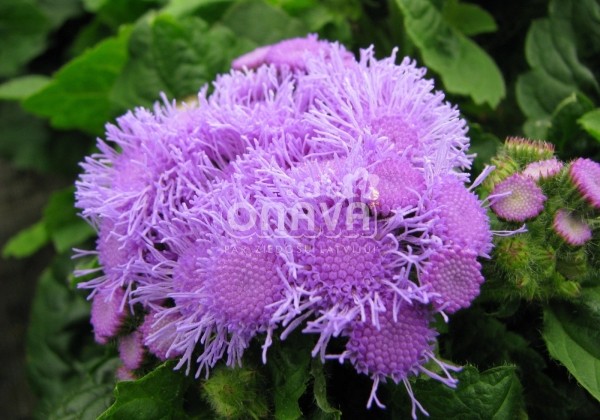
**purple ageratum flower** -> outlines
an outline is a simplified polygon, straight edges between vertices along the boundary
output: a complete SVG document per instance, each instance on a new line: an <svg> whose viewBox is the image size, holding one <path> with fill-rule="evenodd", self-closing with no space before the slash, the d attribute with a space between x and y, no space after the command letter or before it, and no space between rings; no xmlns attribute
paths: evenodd
<svg viewBox="0 0 600 420"><path fill-rule="evenodd" d="M120 359L123 363L124 367L130 370L134 370L139 368L143 362L145 351L143 344L143 337L140 331L135 331L130 334L122 337L120 337L118 346Z"/></svg>
<svg viewBox="0 0 600 420"><path fill-rule="evenodd" d="M433 344L437 333L429 325L432 318L432 314L425 305L418 304L410 305L405 303L398 311L388 311L380 316L379 327L367 322L361 322L353 324L345 350L338 358L341 361L349 359L358 372L371 376L373 380L373 386L369 400L368 407L374 402L381 407L385 407L377 398L376 393L379 383L389 377L396 383L403 382L411 398L413 407L412 416L415 420L417 408L425 414L428 414L414 396L408 377L423 373L454 388L457 382L448 371L457 369L436 359L433 353ZM444 372L447 377L442 377L424 367L430 361L436 362Z"/></svg>
<svg viewBox="0 0 600 420"><path fill-rule="evenodd" d="M265 64L270 64L280 67L286 67L290 69L304 71L306 68L306 60L307 56L315 56L327 59L332 47L331 43L324 41L319 41L317 35L310 35L305 38L297 38L284 40L272 45L258 48L232 61L232 69L241 69L246 68L250 69L257 68ZM343 58L348 61L354 61L354 56L350 53L346 51Z"/></svg>
<svg viewBox="0 0 600 420"><path fill-rule="evenodd" d="M560 172L563 167L563 163L559 161L555 158L534 162L527 165L522 172L522 174L531 178L537 181L542 179L546 179L554 176Z"/></svg>
<svg viewBox="0 0 600 420"><path fill-rule="evenodd" d="M582 246L592 238L592 230L589 224L576 215L564 209L560 209L555 214L553 222L553 228L555 232L569 244L575 246Z"/></svg>
<svg viewBox="0 0 600 420"><path fill-rule="evenodd" d="M313 92L315 100L307 119L314 127L318 135L308 141L315 153L327 152L344 156L347 151L346 145L371 134L388 139L396 148L397 152L404 152L413 157L423 167L424 160L431 163L434 175L445 173L456 167L469 168L473 157L465 154L468 144L466 122L460 118L457 110L444 101L444 95L440 92L433 92L433 82L422 78L427 70L417 68L414 62L406 58L397 66L395 52L391 57L381 60L375 60L373 49L362 50L359 62L349 65L343 58L342 49L333 49L330 60L308 59L307 64L307 77L299 81L299 88ZM331 145L338 146L332 150Z"/></svg>
<svg viewBox="0 0 600 420"><path fill-rule="evenodd" d="M432 194L432 202L428 204L438 216L439 220L432 231L446 244L455 244L466 249L473 250L477 255L487 256L492 247L492 237L486 212L481 202L476 195L468 190L463 183L453 175L448 175L435 181L431 188Z"/></svg>
<svg viewBox="0 0 600 420"><path fill-rule="evenodd" d="M128 314L125 308L125 294L122 288L116 288L114 289L98 289L92 298L91 317L91 323L93 327L95 340L101 344L105 344L112 338L118 334Z"/></svg>
<svg viewBox="0 0 600 420"><path fill-rule="evenodd" d="M568 171L570 180L575 186L582 197L595 208L600 208L600 164L589 159L585 158L578 158L571 163Z"/></svg>
<svg viewBox="0 0 600 420"><path fill-rule="evenodd" d="M377 177L377 183L374 187L376 191L376 197L373 204L376 209L383 215L388 215L392 210L409 207L416 207L420 200L422 194L426 188L423 172L415 167L408 159L389 159L377 163L370 172Z"/></svg>
<svg viewBox="0 0 600 420"><path fill-rule="evenodd" d="M429 287L428 291L437 296L432 297L434 307L440 311L451 314L462 308L469 307L474 298L479 295L480 287L484 280L481 271L481 266L477 261L477 255L472 251L462 248L454 247L441 250L430 257L420 278L420 284Z"/></svg>
<svg viewBox="0 0 600 420"><path fill-rule="evenodd" d="M491 197L496 197L491 206L492 210L500 217L508 221L521 222L537 216L543 211L546 198L541 189L534 180L529 177L519 174L514 174L497 184L492 191Z"/></svg>

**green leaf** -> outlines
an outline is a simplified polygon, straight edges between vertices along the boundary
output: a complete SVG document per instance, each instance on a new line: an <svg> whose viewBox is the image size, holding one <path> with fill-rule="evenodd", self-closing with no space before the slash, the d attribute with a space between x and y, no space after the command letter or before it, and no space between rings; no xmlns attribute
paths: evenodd
<svg viewBox="0 0 600 420"><path fill-rule="evenodd" d="M598 5L586 0L551 0L549 7L550 14L548 18L536 20L531 25L526 38L526 57L532 69L518 78L516 88L517 102L527 118L524 128L525 134L530 137L546 139L551 115L565 98L574 94L584 94L591 97L596 96L600 93L599 85L591 71L583 63L581 57L587 56L589 51L579 39L587 37L585 30L600 32L600 21L589 18L588 14L600 13ZM570 14L574 19L567 19Z"/></svg>
<svg viewBox="0 0 600 420"><path fill-rule="evenodd" d="M313 391L316 403L321 412L328 418L339 420L342 416L342 412L331 405L327 398L327 385L323 365L319 359L315 358L311 362L311 369L310 373L314 380L313 385Z"/></svg>
<svg viewBox="0 0 600 420"><path fill-rule="evenodd" d="M46 45L46 37L50 29L50 23L44 14L32 0L3 0L0 4L0 39L2 39L2 48L0 48L0 77L5 77L15 75L21 67L44 50Z"/></svg>
<svg viewBox="0 0 600 420"><path fill-rule="evenodd" d="M197 93L201 87L214 79L217 74L228 69L233 58L251 48L244 40L238 40L231 31L219 25L209 28L205 22L197 18L187 18L178 20L168 15L160 15L150 19L145 19L138 23L133 31L129 45L130 57L112 92L112 99L124 109L137 105L150 105L157 100L161 91L171 98L183 98Z"/></svg>
<svg viewBox="0 0 600 420"><path fill-rule="evenodd" d="M459 0L449 0L444 3L442 12L445 20L451 25L468 37L484 33L494 32L497 30L497 26L492 15L478 5L459 2Z"/></svg>
<svg viewBox="0 0 600 420"><path fill-rule="evenodd" d="M57 251L61 253L70 249L74 246L80 244L87 239L95 235L95 231L82 219L78 216L74 204L74 188L70 187L63 190L53 193L44 211L44 221L49 235Z"/></svg>
<svg viewBox="0 0 600 420"><path fill-rule="evenodd" d="M502 75L490 56L475 43L445 21L441 12L428 0L395 0L403 14L407 33L412 41L418 48L425 64L441 76L445 89L449 92L469 96L478 104L487 103L494 108L505 95L505 87Z"/></svg>
<svg viewBox="0 0 600 420"><path fill-rule="evenodd" d="M97 418L100 420L117 419L184 419L189 418L184 410L184 395L192 380L179 371L174 371L172 363L166 362L142 378L135 381L118 382L115 391L116 402Z"/></svg>
<svg viewBox="0 0 600 420"><path fill-rule="evenodd" d="M234 4L222 18L222 23L229 28L239 37L248 39L259 45L271 44L286 38L296 37L305 35L309 30L301 20L291 17L283 11L268 4L262 0L244 0ZM249 22L255 23L260 22L260 24L249 24Z"/></svg>
<svg viewBox="0 0 600 420"><path fill-rule="evenodd" d="M29 375L33 388L44 401L58 401L78 385L83 377L87 375L88 370L81 360L93 356L98 357L98 347L94 345L89 322L90 305L81 294L69 289L65 280L72 267L70 259L57 261L41 275L32 304L30 319L30 325L27 336L27 355Z"/></svg>
<svg viewBox="0 0 600 420"><path fill-rule="evenodd" d="M32 255L46 244L48 243L49 239L45 224L41 221L23 230L9 240L2 250L2 255L4 258L8 257L23 258Z"/></svg>
<svg viewBox="0 0 600 420"><path fill-rule="evenodd" d="M23 106L29 111L37 115L49 118L54 127L64 129L77 129L94 134L102 134L104 125L112 116L112 107L109 97L109 93L126 60L126 43L129 37L130 30L122 30L118 37L108 39L102 42L92 49L68 63L57 72L49 85L24 101Z"/></svg>
<svg viewBox="0 0 600 420"><path fill-rule="evenodd" d="M48 420L94 420L112 404L113 400L113 384L102 383L98 384L91 381L82 381L81 386L77 387L71 392L64 395L62 399L55 404L47 414Z"/></svg>
<svg viewBox="0 0 600 420"><path fill-rule="evenodd" d="M470 420L481 419L493 419L500 420L524 418L522 394L522 387L518 379L515 367L508 366L492 368L481 373L474 367L466 366L456 376L459 381L457 388L452 389L434 380L418 380L412 385L415 396L427 411L431 420L449 418ZM393 395L400 395L405 397L406 391L402 384L395 387ZM402 415L396 415L400 418L408 418L406 404Z"/></svg>
<svg viewBox="0 0 600 420"><path fill-rule="evenodd" d="M551 124L548 130L546 139L556 145L558 150L564 153L560 154L567 157L573 157L585 150L577 150L586 145L582 138L586 135L577 122L583 115L594 108L593 104L587 97L582 94L571 94L558 104L551 117Z"/></svg>
<svg viewBox="0 0 600 420"><path fill-rule="evenodd" d="M275 411L274 415L276 419L288 420L300 418L303 414L297 402L307 389L310 376L309 366L310 364L310 350L303 341L303 337L298 337L298 335L292 335L285 342L274 345L270 352L268 367L270 370L273 383L274 393Z"/></svg>
<svg viewBox="0 0 600 420"><path fill-rule="evenodd" d="M585 131L597 140L600 141L600 108L588 112L578 119L578 122Z"/></svg>
<svg viewBox="0 0 600 420"><path fill-rule="evenodd" d="M166 0L129 0L125 2L121 0L84 0L84 5L87 10L93 12L99 20L111 27L116 28L123 24L130 23L135 21L146 12L152 9L160 6L166 2Z"/></svg>
<svg viewBox="0 0 600 420"><path fill-rule="evenodd" d="M556 304L544 309L544 326L542 335L551 356L565 366L568 370L588 392L600 401L600 314L589 311L586 307L581 306Z"/></svg>
<svg viewBox="0 0 600 420"><path fill-rule="evenodd" d="M51 81L48 77L40 75L30 75L10 80L0 85L0 100L21 100L27 97L46 86Z"/></svg>

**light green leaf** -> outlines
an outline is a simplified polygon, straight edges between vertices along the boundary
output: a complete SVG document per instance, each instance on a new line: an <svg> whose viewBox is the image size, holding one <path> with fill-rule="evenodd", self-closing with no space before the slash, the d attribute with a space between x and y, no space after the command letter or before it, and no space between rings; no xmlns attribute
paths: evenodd
<svg viewBox="0 0 600 420"><path fill-rule="evenodd" d="M588 112L578 119L578 122L585 131L597 140L600 141L600 108Z"/></svg>
<svg viewBox="0 0 600 420"><path fill-rule="evenodd" d="M130 30L122 30L118 37L108 39L102 42L92 49L68 63L55 74L51 83L43 89L26 99L23 103L24 108L37 115L49 118L53 126L64 129L79 129L89 133L98 134L102 133L104 125L112 116L113 111L109 97L109 93L126 60L126 44L129 37Z"/></svg>
<svg viewBox="0 0 600 420"><path fill-rule="evenodd" d="M415 396L427 411L430 419L486 419L503 420L524 418L524 406L522 396L522 387L518 379L515 367L507 366L493 368L480 373L473 366L465 366L461 372L456 375L459 383L456 389L452 389L434 380L418 380L413 386ZM406 394L405 387L401 384L395 387L394 395L401 393ZM408 413L404 411L402 418L408 417Z"/></svg>
<svg viewBox="0 0 600 420"><path fill-rule="evenodd" d="M50 81L50 77L39 75L29 75L10 80L0 85L0 100L15 100L20 101L45 87Z"/></svg>
<svg viewBox="0 0 600 420"><path fill-rule="evenodd" d="M572 94L561 101L551 116L551 125L549 128L546 139L555 144L560 151L568 150L571 155L577 155L577 147L583 145L582 138L585 134L577 122L583 115L594 108L593 103L586 97L582 94Z"/></svg>
<svg viewBox="0 0 600 420"><path fill-rule="evenodd" d="M119 419L184 419L189 418L183 409L184 399L184 394L190 383L190 378L179 371L174 371L172 363L167 362L140 379L134 381L118 382L115 391L116 402L97 418L100 420Z"/></svg>
<svg viewBox="0 0 600 420"><path fill-rule="evenodd" d="M161 91L169 97L182 99L188 96L197 94L201 87L214 79L217 74L229 70L231 59L253 47L246 42L237 38L231 31L220 25L215 25L211 28L203 21L197 18L188 18L177 20L171 16L164 14L139 22L133 31L129 45L131 56L116 83L112 92L112 99L124 109L137 105L150 105L157 100Z"/></svg>
<svg viewBox="0 0 600 420"><path fill-rule="evenodd" d="M494 32L497 30L497 26L492 15L478 5L460 2L457 0L447 0L444 4L442 12L445 20L451 25L468 37L484 33Z"/></svg>
<svg viewBox="0 0 600 420"><path fill-rule="evenodd" d="M2 250L2 255L4 258L8 257L23 258L32 255L46 244L48 243L49 239L45 224L41 221L23 230L9 240Z"/></svg>
<svg viewBox="0 0 600 420"><path fill-rule="evenodd" d="M502 75L490 56L475 43L445 21L441 12L428 0L395 0L403 14L407 33L420 52L425 65L440 75L446 90L452 93L470 96L478 104L488 104L494 108L505 95L505 87Z"/></svg>
<svg viewBox="0 0 600 420"><path fill-rule="evenodd" d="M600 401L600 316L591 312L583 306L563 305L556 304L544 310L544 326L542 335L551 356L564 365L568 370L588 392Z"/></svg>

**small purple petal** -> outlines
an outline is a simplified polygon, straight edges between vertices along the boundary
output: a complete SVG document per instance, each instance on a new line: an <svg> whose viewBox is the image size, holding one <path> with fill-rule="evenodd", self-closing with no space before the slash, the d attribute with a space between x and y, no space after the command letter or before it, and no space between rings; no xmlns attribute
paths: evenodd
<svg viewBox="0 0 600 420"><path fill-rule="evenodd" d="M529 163L522 172L522 174L531 178L537 181L541 179L546 179L555 176L563 167L563 163L554 158L546 160Z"/></svg>

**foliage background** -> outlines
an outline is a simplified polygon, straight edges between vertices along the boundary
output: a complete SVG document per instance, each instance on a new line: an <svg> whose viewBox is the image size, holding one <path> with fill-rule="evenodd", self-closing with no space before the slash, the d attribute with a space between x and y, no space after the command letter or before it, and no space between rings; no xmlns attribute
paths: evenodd
<svg viewBox="0 0 600 420"><path fill-rule="evenodd" d="M231 59L260 45L312 32L331 40L339 40L355 51L373 43L380 58L389 54L395 46L430 69L429 74L458 106L471 125L472 150L478 154L474 171L478 172L507 135L520 135L552 141L562 159L584 156L600 160L600 89L597 78L600 65L600 3L596 0L461 1L455 0L130 0L0 0L0 143L2 194L0 242L4 249L1 274L5 287L1 327L4 334L2 375L1 410L9 418L32 417L34 397L27 393L20 368L25 366L24 353L32 390L39 400L36 416L66 418L76 414L93 418L113 402L111 375L116 363L113 350L93 345L88 319L89 309L83 295L73 290L71 247L93 247L93 231L78 219L73 209L72 184L79 170L77 163L94 148L95 136L102 136L104 123L135 106L150 106L162 91L170 98L184 99L229 67ZM599 413L597 404L560 365L552 362L540 333L543 322L540 304L510 307L510 302L492 313L482 304L453 318L445 345L455 362L475 364L482 372L468 368L464 373L464 382L494 387L508 378L515 408L524 387L526 407L532 417L561 418L594 416ZM327 402L322 368L310 366L315 397L323 415L337 415ZM599 374L600 333L591 326L586 347L595 373ZM418 385L424 400L440 400L440 412L452 399L472 397L444 395L444 390ZM560 326L579 323L561 306L546 312L546 321L555 316ZM588 295L590 326L600 311L596 287ZM156 379L187 390L180 376L156 375ZM281 371L301 365L309 372L308 360L282 360ZM479 415L494 408L494 401L481 401ZM522 385L511 379L516 374L504 365L517 365ZM600 383L585 388L599 399ZM555 329L545 333L560 338L561 332ZM295 401L288 414L299 408ZM33 257L25 263L14 259ZM41 272L34 299L32 293ZM278 396L284 402L293 395ZM26 334L27 317L32 323ZM483 372L494 366L501 370Z"/></svg>

